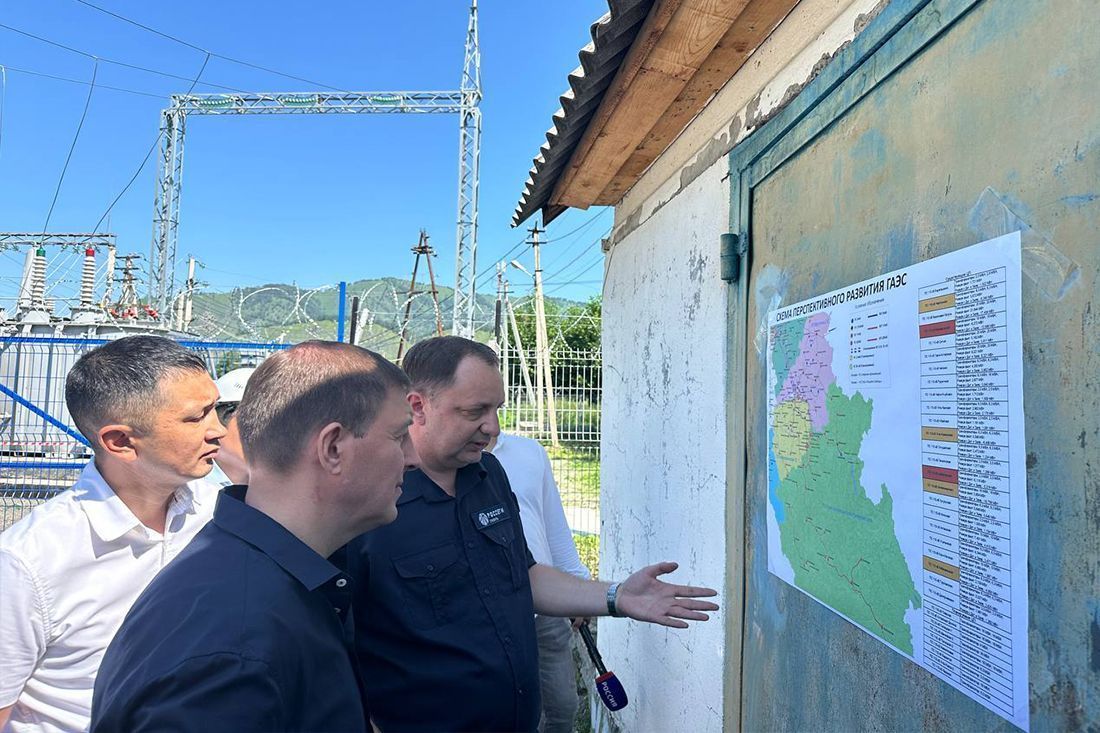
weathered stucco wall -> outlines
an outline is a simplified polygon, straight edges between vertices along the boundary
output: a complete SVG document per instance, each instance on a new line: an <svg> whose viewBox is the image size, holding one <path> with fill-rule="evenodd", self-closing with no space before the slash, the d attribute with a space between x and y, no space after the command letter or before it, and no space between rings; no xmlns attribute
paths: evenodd
<svg viewBox="0 0 1100 733"><path fill-rule="evenodd" d="M638 246L620 245L611 254L604 294L604 402L603 406L601 576L620 579L633 569L662 560L676 560L682 566L670 579L721 587L725 570L725 426L724 393L725 285L718 277L717 237L728 228L729 191L722 181L722 166L715 166L692 185L686 195L678 198L636 232ZM619 620L602 620L598 631L605 661L626 686L631 704L615 717L624 731L721 731L724 628L720 615L683 631Z"/></svg>
<svg viewBox="0 0 1100 733"><path fill-rule="evenodd" d="M736 674L740 645L740 533L730 531L730 520L740 516L740 497L727 513L726 451L727 285L719 278L719 237L729 229L728 151L795 95L832 55L855 36L880 6L879 0L803 0L618 205L604 288L604 402L603 409L601 577L621 578L634 569L666 558L682 563L672 581L701 583L719 588L725 609L708 622L680 631L609 619L600 624L600 647L608 664L626 685L631 705L611 718L595 703L600 728L628 731L715 731L736 728L739 713L728 675Z"/></svg>

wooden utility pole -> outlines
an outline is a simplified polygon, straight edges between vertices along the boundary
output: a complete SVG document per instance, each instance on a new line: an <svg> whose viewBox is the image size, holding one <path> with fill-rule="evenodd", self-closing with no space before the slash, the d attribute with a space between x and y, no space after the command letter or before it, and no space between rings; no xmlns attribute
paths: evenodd
<svg viewBox="0 0 1100 733"><path fill-rule="evenodd" d="M429 236L425 230L421 228L418 244L411 249L415 256L414 264L407 297L396 359L400 363L408 338L408 329L411 316L412 302L415 296L426 292L416 290L416 279L421 256L425 256L430 282L430 293L433 299L437 336L443 336L443 326L438 294L432 263L432 259L435 255L433 248L428 244Z"/></svg>
<svg viewBox="0 0 1100 733"><path fill-rule="evenodd" d="M552 377L542 283L542 276L539 235L543 231L537 225L528 231L532 234L531 244L533 249L535 267L534 271L536 324L536 351L537 369L536 374L539 385L539 411L540 431L542 424L542 391L545 390L546 405L549 424L551 442L556 448L559 444L556 410Z"/></svg>
<svg viewBox="0 0 1100 733"><path fill-rule="evenodd" d="M511 327L511 331L516 343L516 348L520 361L521 373L528 397L528 402L536 400L535 391L531 385L529 367L514 312L509 301L505 301L505 306Z"/></svg>

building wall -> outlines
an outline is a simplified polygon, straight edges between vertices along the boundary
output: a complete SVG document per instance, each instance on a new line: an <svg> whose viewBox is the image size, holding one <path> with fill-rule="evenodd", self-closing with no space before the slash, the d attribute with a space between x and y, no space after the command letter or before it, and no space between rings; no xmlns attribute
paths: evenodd
<svg viewBox="0 0 1100 733"><path fill-rule="evenodd" d="M666 215L652 218L636 231L638 246L620 246L612 250L604 296L604 402L603 406L601 576L621 579L632 569L659 561L676 560L682 567L669 580L722 588L725 563L725 434L724 383L725 285L716 275L718 237L728 226L729 193L716 166L668 205ZM598 629L605 662L616 672L630 696L630 705L616 716L624 731L714 731L722 729L722 687L725 645L723 622L719 618L684 631L620 620L602 620Z"/></svg>
<svg viewBox="0 0 1100 733"><path fill-rule="evenodd" d="M736 728L741 715L733 681L740 652L740 495L727 504L726 460L727 286L719 277L719 236L729 230L729 194L726 153L794 96L839 48L850 41L882 6L875 0L803 0L616 207L614 231L606 265L603 312L605 381L603 409L601 577L622 578L635 569L662 560L675 560L682 566L669 580L718 587L725 608L710 621L682 631L618 620L604 620L600 626L600 646L605 660L625 684L631 704L612 719L595 703L593 711L600 729L711 731Z"/></svg>

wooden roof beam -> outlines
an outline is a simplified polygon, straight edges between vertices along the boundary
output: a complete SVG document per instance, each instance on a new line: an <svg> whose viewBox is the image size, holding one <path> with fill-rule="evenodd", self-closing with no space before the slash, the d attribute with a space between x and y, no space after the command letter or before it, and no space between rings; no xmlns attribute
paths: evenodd
<svg viewBox="0 0 1100 733"><path fill-rule="evenodd" d="M659 0L647 19L621 68L550 197L549 204L585 208L596 202L618 172L689 83L736 20L749 0Z"/></svg>
<svg viewBox="0 0 1100 733"><path fill-rule="evenodd" d="M593 203L599 205L613 205L619 201L657 157L661 155L722 86L730 79L796 4L799 0L749 0L735 22L730 27L700 68L625 162Z"/></svg>

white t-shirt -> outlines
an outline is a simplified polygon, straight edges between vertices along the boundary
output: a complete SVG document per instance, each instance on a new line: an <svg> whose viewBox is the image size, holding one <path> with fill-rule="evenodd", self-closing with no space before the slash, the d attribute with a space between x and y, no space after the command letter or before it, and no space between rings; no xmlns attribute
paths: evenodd
<svg viewBox="0 0 1100 733"><path fill-rule="evenodd" d="M525 539L534 559L540 564L549 565L581 578L589 579L590 573L580 560L566 519L557 485L553 476L548 455L537 441L519 436L501 433L491 452L503 465L512 489L518 500Z"/></svg>
<svg viewBox="0 0 1100 733"><path fill-rule="evenodd" d="M15 704L3 733L82 731L88 727L95 678L104 652L136 598L159 571L185 547L212 515L219 487L201 478L179 487L168 508L164 535L145 527L108 486L91 461L73 487L32 510L29 514L0 535L0 708Z"/></svg>

